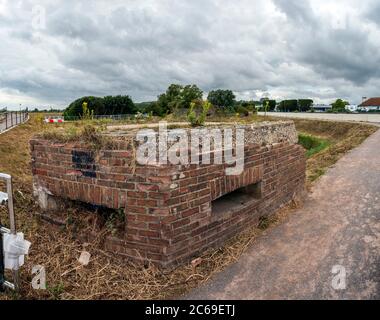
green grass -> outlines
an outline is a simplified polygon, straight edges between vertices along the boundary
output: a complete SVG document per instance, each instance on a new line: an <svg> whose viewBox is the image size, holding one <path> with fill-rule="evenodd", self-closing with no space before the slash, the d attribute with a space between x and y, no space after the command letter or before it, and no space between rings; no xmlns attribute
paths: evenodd
<svg viewBox="0 0 380 320"><path fill-rule="evenodd" d="M319 138L315 136L303 134L299 134L299 144L303 146L307 151L306 154L308 158L309 158L325 149L330 146L330 141L328 140Z"/></svg>

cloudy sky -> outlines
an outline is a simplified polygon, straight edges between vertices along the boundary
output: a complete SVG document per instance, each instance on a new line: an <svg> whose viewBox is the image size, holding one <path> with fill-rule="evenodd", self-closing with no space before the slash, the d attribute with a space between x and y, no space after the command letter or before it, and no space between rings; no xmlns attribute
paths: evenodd
<svg viewBox="0 0 380 320"><path fill-rule="evenodd" d="M380 96L380 4L378 0L203 0L128 0L120 1L60 0L32 1L0 0L0 107L19 108L19 104L30 107L64 107L71 101L81 96L89 95L130 94L136 102L154 100L170 83L197 84L206 92L219 88L230 88L242 99L256 99L267 95L276 99L293 98L313 98L315 102L328 103L341 96L353 103L360 103L363 96Z"/></svg>

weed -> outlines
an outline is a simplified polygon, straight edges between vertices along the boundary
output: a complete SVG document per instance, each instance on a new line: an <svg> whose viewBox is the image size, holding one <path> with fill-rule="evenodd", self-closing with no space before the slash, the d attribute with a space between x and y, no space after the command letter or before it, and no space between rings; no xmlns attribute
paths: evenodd
<svg viewBox="0 0 380 320"><path fill-rule="evenodd" d="M68 227L63 233L40 222L33 214L39 211L32 197L32 175L30 170L29 139L37 133L51 127L38 122L34 114L30 121L0 136L0 172L13 174L15 195L22 191L23 196L15 196L15 211L19 229L25 233L25 237L33 243L30 253L25 262L25 271L20 273L21 293L22 299L124 299L132 300L139 299L166 299L176 297L204 283L212 276L237 260L244 251L252 244L263 230L253 227L246 230L227 242L219 250L211 249L201 254L202 264L198 266L196 276L191 265L185 265L165 273L150 265L145 269L105 252L94 242L89 243L85 250L90 251L93 258L91 265L76 272L62 276L76 264L80 253L83 249L83 244L77 241ZM319 177L328 167L332 165L349 150L358 145L378 129L369 125L295 120L298 131L326 139L331 142L331 146L310 157L307 162L308 182ZM47 290L32 290L30 286L30 275L26 270L31 270L33 265L44 263L50 283L54 284ZM72 136L80 135L84 124L79 122L74 124L67 124L54 130L72 132ZM261 228L267 227L269 223L278 224L286 218L290 211L285 209L275 215L282 217L278 222L274 222L270 216L269 221L261 220ZM263 118L256 117L240 119L233 117L219 119L222 121L257 121ZM89 218L90 214L83 209L79 214ZM117 218L108 224L113 231ZM13 298L8 295L2 295L0 299ZM9 218L4 215L3 220ZM73 126L77 129L68 129ZM65 211L61 214L69 214ZM121 213L115 213L116 217Z"/></svg>
<svg viewBox="0 0 380 320"><path fill-rule="evenodd" d="M268 217L264 216L263 216L259 218L258 228L261 230L265 230L269 227L270 223L270 221Z"/></svg>
<svg viewBox="0 0 380 320"><path fill-rule="evenodd" d="M198 110L200 107L201 111L197 110L196 111L197 105L194 101L190 105L190 109L188 115L188 120L192 127L203 126L205 123L206 118L208 112L211 107L211 103L207 101L201 101L199 107L198 105Z"/></svg>
<svg viewBox="0 0 380 320"><path fill-rule="evenodd" d="M61 295L64 293L65 289L65 287L63 283L58 283L58 284L51 286L47 285L46 288L51 295L52 295L54 300L59 300L61 299Z"/></svg>

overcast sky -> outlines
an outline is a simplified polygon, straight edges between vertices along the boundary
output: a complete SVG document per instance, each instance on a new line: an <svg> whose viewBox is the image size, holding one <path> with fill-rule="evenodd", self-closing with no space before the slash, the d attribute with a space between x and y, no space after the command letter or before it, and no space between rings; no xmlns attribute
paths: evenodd
<svg viewBox="0 0 380 320"><path fill-rule="evenodd" d="M74 99L87 95L103 96L129 93L135 101L151 101L171 83L196 84L205 92L219 88L232 89L241 99L257 99L267 95L278 100L288 98L311 98L320 103L329 103L337 97L347 99L353 104L360 103L363 96L380 96L380 2L376 0L238 0L193 0L189 1L173 0L76 1L66 0L30 1L0 0L0 107L45 107L50 106L63 108Z"/></svg>

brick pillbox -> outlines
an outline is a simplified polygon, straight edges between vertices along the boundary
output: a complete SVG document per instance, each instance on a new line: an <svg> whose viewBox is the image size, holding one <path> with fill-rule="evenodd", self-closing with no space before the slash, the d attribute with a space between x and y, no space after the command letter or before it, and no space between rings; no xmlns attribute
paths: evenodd
<svg viewBox="0 0 380 320"><path fill-rule="evenodd" d="M297 133L293 122L289 121L264 122L238 127L245 129L244 159L245 163L243 174L236 176L226 176L227 164L221 164L179 165L146 166L137 164L135 149L137 142L132 137L136 132L124 133L122 129L114 129L105 134L114 142L112 150L93 150L84 143L60 143L40 138L31 139L32 167L35 193L41 207L46 214L56 209L59 199L72 200L112 209L122 209L125 214L125 226L122 236L107 236L104 242L104 249L126 258L145 263L149 261L161 267L172 267L185 263L198 256L208 248L221 246L225 241L244 229L258 224L260 218L268 216L297 197L302 197L304 193L306 162L304 149L298 143Z"/></svg>

